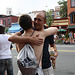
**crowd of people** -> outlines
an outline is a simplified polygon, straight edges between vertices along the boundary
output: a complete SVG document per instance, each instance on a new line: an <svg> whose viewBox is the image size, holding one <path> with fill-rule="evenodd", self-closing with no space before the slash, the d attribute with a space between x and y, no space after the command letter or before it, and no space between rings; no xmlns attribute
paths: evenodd
<svg viewBox="0 0 75 75"><path fill-rule="evenodd" d="M7 57L5 56L7 55L8 56L8 58L3 58L3 59L1 57L0 62L2 63L1 60L2 60L2 61L8 59L6 60L10 59L9 60L12 58L11 54L10 49L9 49L11 43L12 41L14 44L15 43L18 54L22 52L21 51L25 49L27 45L28 46L30 47L31 46L33 48L36 59L39 64L39 67L37 69L37 74L40 75L54 75L53 68L55 69L55 61L58 55L57 49L54 43L54 38L53 34L57 32L58 30L58 28L54 27L50 27L46 29L46 26L43 25L46 23L46 17L45 13L41 12L39 13L37 13L34 19L34 27L32 27L32 20L30 16L26 14L25 15L21 15L19 18L18 22L20 26L21 26L23 30L19 31L20 32L15 33L9 37L8 36L6 40L7 42L4 41L4 43L9 43L10 43L10 44L7 44L8 46L5 45L4 47L4 45L2 40L0 40L1 41L0 44L2 44L3 47L0 46L0 57L3 56ZM6 65L7 61L6 63L3 63L4 67L2 72L2 67L0 70L0 74L3 75L4 75L4 71L7 70L8 75L13 75L13 68L11 68L11 71L9 70L11 74L9 74L8 69ZM49 48L49 44L51 48L53 48L54 53L53 57L50 57L49 49L48 46ZM20 71L19 70L18 75L25 75L23 71L23 74L20 67L19 67ZM5 51L5 53L1 54L1 50L3 52ZM5 46L8 47L8 48L5 49ZM41 61L40 58L42 55L42 57ZM2 33L0 33L0 35L2 36L1 34L4 34ZM6 50L8 50L8 54L6 51ZM11 62L10 64L13 65L11 64L12 62L12 60ZM1 64L0 65L1 66L3 67ZM19 66L20 66L20 64L18 64ZM2 27L1 25L0 27ZM10 40L11 42L10 42L9 42ZM6 55L3 55L5 54L6 54ZM40 62L40 64L39 61L40 60ZM52 63L51 61L52 59ZM9 56L8 55L9 53Z"/></svg>
<svg viewBox="0 0 75 75"><path fill-rule="evenodd" d="M58 33L55 33L54 36L54 42L56 43L61 40L63 42L61 43L70 44L75 43L74 40L75 37L74 36L72 31L68 32L70 33L64 34L66 33L61 33L61 35L58 35Z"/></svg>

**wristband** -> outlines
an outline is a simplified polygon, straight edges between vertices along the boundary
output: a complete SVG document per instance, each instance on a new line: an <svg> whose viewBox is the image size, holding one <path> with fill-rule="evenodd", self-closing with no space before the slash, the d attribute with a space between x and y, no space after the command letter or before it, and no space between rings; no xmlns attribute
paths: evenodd
<svg viewBox="0 0 75 75"><path fill-rule="evenodd" d="M24 32L24 30L19 31L23 34Z"/></svg>

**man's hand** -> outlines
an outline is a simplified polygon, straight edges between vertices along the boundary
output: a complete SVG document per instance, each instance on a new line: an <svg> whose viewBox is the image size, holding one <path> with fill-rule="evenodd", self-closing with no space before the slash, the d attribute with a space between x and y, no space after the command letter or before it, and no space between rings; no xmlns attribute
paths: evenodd
<svg viewBox="0 0 75 75"><path fill-rule="evenodd" d="M32 37L31 43L34 44L38 45L39 46L43 43L43 39L39 37Z"/></svg>

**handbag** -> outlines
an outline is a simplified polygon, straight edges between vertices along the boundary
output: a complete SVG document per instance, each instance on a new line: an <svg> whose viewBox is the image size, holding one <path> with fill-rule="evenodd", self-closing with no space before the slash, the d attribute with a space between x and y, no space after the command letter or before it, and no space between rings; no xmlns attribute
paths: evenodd
<svg viewBox="0 0 75 75"><path fill-rule="evenodd" d="M18 66L22 74L23 75L38 75L38 73L36 73L38 66L39 68L40 59L38 64L37 61L33 48L28 44L26 45L25 45L21 51L19 53L17 59L18 59L17 64L18 62Z"/></svg>
<svg viewBox="0 0 75 75"><path fill-rule="evenodd" d="M26 44L21 50L18 55L17 58L17 63L20 70L22 74L23 75L38 75L38 73L36 73L39 66L40 60L42 59L40 59L38 64L37 61L33 48L30 46L32 45ZM41 56L40 55L40 57L41 57Z"/></svg>
<svg viewBox="0 0 75 75"><path fill-rule="evenodd" d="M36 75L36 70L38 69L34 68L27 68L19 65L20 70L22 74L23 75Z"/></svg>

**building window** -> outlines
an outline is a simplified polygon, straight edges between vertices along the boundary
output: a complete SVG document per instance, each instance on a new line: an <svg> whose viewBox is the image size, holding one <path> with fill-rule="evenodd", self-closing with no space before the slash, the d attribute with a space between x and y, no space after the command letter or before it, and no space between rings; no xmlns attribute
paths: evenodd
<svg viewBox="0 0 75 75"><path fill-rule="evenodd" d="M51 14L54 15L54 12Z"/></svg>
<svg viewBox="0 0 75 75"><path fill-rule="evenodd" d="M57 15L59 15L59 12L57 12Z"/></svg>
<svg viewBox="0 0 75 75"><path fill-rule="evenodd" d="M10 19L8 19L8 25L10 25Z"/></svg>
<svg viewBox="0 0 75 75"><path fill-rule="evenodd" d="M72 14L70 17L70 21L71 23L75 23L75 14Z"/></svg>
<svg viewBox="0 0 75 75"><path fill-rule="evenodd" d="M2 20L0 20L0 24L3 24Z"/></svg>
<svg viewBox="0 0 75 75"><path fill-rule="evenodd" d="M75 0L71 0L71 7L75 7Z"/></svg>
<svg viewBox="0 0 75 75"><path fill-rule="evenodd" d="M5 19L4 21L3 19L3 25L7 24L6 23Z"/></svg>

